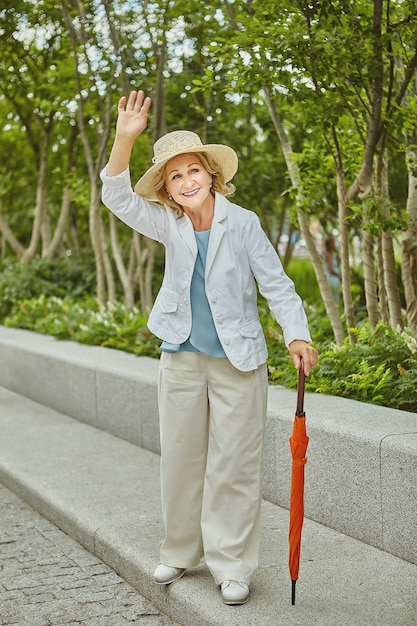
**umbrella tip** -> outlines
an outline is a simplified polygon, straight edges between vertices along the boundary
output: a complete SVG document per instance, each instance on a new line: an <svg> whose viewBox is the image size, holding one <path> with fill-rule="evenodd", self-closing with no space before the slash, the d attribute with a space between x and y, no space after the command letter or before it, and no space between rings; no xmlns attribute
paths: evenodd
<svg viewBox="0 0 417 626"><path fill-rule="evenodd" d="M292 580L292 587L291 600L291 604L294 605L295 605L295 594L296 580Z"/></svg>

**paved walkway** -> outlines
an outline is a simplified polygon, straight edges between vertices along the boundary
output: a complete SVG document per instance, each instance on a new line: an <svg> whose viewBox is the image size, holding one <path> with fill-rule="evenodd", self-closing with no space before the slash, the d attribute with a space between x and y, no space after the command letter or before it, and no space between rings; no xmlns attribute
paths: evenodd
<svg viewBox="0 0 417 626"><path fill-rule="evenodd" d="M5 626L13 625L44 626L64 625L69 626L121 626L134 622L141 626L173 626L174 622L162 615L160 611L108 567L28 506L13 493L0 484L0 625Z"/></svg>
<svg viewBox="0 0 417 626"><path fill-rule="evenodd" d="M0 481L78 543L74 542L28 509L6 491L0 503L2 524L12 523L11 529L1 528L0 612L4 625L19 624L33 626L72 625L116 626L134 621L152 626L169 624L165 616L184 626L417 626L417 566L307 519L304 524L301 563L296 605L291 607L288 567L288 510L263 501L260 566L252 581L250 601L241 607L227 607L221 602L219 591L205 565L190 569L180 581L167 587L155 585L153 576L163 532L159 491L159 456L144 449L0 387ZM117 571L130 586L113 574Z"/></svg>

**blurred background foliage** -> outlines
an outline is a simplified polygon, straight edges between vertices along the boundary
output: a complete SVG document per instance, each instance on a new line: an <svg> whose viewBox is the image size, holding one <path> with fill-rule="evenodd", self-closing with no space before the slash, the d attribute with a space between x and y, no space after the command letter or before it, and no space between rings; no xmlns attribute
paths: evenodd
<svg viewBox="0 0 417 626"><path fill-rule="evenodd" d="M149 165L154 141L166 132L184 127L198 133L203 141L233 145L240 158L233 201L256 212L305 304L315 344L321 354L319 366L308 379L309 390L417 411L416 331L417 317L417 6L414 0L302 2L262 0L185 1L87 0L83 2L5 0L0 9L2 52L0 56L0 174L0 323L158 357L159 342L146 328L147 317L161 282L164 264L163 249L115 220L101 204L99 171L104 167L114 134L118 98L132 89L143 88L153 99L149 127L135 146L130 169L133 183ZM295 386L296 378L278 327L260 298L259 309L270 352L268 363L271 383ZM332 235L343 280L337 292L332 292L325 268L324 241Z"/></svg>
<svg viewBox="0 0 417 626"><path fill-rule="evenodd" d="M91 286L94 281L94 264L68 263L66 259L56 259L27 264L7 262L0 269L0 322L7 326L26 329L64 339L119 349L135 354L158 358L160 342L146 327L147 318L138 307L127 308L121 300L101 306L91 292ZM393 330L382 322L374 328L366 320L356 329L357 341L353 343L346 339L342 346L337 346L334 342L330 323L318 301L314 273L308 259L294 260L288 269L292 279L299 283L315 344L320 353L320 364L310 375L305 383L308 391L340 396L399 409L417 412L417 333L415 328ZM260 317L268 346L268 367L270 383L295 388L297 383L297 375L292 365L278 325L272 317L264 300L260 297L259 304Z"/></svg>

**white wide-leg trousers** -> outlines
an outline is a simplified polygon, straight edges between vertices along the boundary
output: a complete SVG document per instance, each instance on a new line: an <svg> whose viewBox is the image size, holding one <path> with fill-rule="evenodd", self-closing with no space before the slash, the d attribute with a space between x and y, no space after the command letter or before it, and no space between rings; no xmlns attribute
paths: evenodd
<svg viewBox="0 0 417 626"><path fill-rule="evenodd" d="M264 430L268 385L266 364L251 372L240 372L227 360L193 352L161 353L158 394L159 402L161 442L161 496L165 535L161 550L161 561L166 565L185 568L197 565L203 556L217 584L229 579L249 583L252 574L258 565L260 534L260 510L262 495L262 477Z"/></svg>

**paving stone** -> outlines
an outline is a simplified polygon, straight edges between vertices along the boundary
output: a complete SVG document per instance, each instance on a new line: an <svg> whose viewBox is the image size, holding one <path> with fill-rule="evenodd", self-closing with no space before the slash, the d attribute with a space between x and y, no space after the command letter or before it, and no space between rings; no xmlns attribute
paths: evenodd
<svg viewBox="0 0 417 626"><path fill-rule="evenodd" d="M175 626L175 624L112 570L28 506L0 483L0 626L123 626L137 622L141 626Z"/></svg>

